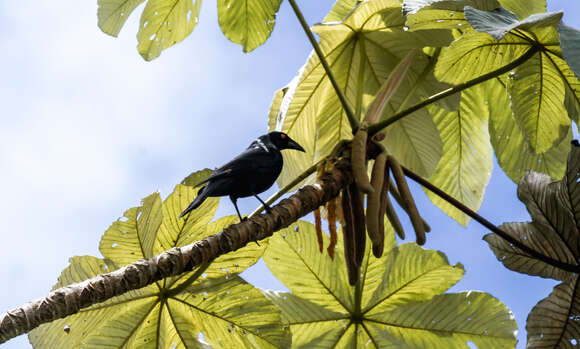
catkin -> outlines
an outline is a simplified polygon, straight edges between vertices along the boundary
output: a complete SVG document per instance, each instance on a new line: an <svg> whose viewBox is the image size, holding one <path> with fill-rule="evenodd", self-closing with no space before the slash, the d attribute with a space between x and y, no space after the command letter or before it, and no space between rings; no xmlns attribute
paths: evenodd
<svg viewBox="0 0 580 349"><path fill-rule="evenodd" d="M388 190L392 195L400 206L406 211L407 211L407 209L403 203L401 196L399 192L393 182L391 178L388 178L389 185ZM422 218L422 220L425 232L429 233L431 230L431 228L427 222ZM390 166L387 166L387 171L389 167Z"/></svg>
<svg viewBox="0 0 580 349"><path fill-rule="evenodd" d="M344 221L342 222L342 226L344 249L344 253L349 283L350 285L354 285L358 282L359 274L356 264L355 239L355 234L354 219L352 203L352 197L349 185L343 189L341 203L343 211L343 215Z"/></svg>
<svg viewBox="0 0 580 349"><path fill-rule="evenodd" d="M367 232L372 244L373 255L377 258L381 258L384 247L384 211L381 212L382 192L385 175L385 168L387 156L385 152L382 152L376 157L371 174L371 184L374 190L373 193L367 195L367 205L366 218Z"/></svg>
<svg viewBox="0 0 580 349"><path fill-rule="evenodd" d="M318 208L314 210L315 224L316 233L318 245L320 253L322 253L323 249L323 239L322 230L321 225L322 227L320 208Z"/></svg>
<svg viewBox="0 0 580 349"><path fill-rule="evenodd" d="M363 261L365 252L366 244L366 229L364 205L363 203L362 194L356 184L352 183L350 187L352 202L352 209L354 220L355 249L355 258L357 269L357 274Z"/></svg>
<svg viewBox="0 0 580 349"><path fill-rule="evenodd" d="M356 132L352 142L351 157L351 164L354 178L359 190L367 194L373 193L373 188L370 183L369 180L366 167L366 147L368 134L367 133L366 125L364 123Z"/></svg>
<svg viewBox="0 0 580 349"><path fill-rule="evenodd" d="M327 251L332 260L334 258L334 253L337 240L336 222L337 218L336 212L337 212L336 202L337 198L330 200L326 203L327 216L330 238L330 243L327 249Z"/></svg>
<svg viewBox="0 0 580 349"><path fill-rule="evenodd" d="M408 185L401 166L395 158L389 155L388 161L391 168L400 193L403 205L409 216L416 234L416 243L422 245L426 242L425 231L423 221L419 214L413 198L408 187Z"/></svg>

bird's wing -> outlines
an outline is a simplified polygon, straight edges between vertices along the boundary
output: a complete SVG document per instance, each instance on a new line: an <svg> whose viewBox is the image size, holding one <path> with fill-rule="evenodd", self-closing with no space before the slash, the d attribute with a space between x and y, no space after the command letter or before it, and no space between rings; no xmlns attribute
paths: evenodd
<svg viewBox="0 0 580 349"><path fill-rule="evenodd" d="M210 181L214 181L218 179L232 177L242 176L250 174L253 174L263 168L269 168L273 157L275 157L274 150L266 152L260 147L250 147L238 156L213 172L211 176L203 181L195 185L195 187L202 185Z"/></svg>

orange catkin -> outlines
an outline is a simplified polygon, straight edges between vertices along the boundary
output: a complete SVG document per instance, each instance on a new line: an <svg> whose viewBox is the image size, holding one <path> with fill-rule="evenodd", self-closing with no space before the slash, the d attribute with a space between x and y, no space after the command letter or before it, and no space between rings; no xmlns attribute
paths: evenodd
<svg viewBox="0 0 580 349"><path fill-rule="evenodd" d="M337 206L336 204L337 198L331 200L326 203L327 216L330 238L330 243L327 249L327 251L332 260L334 258L335 247L337 242L337 233L336 224L337 216L336 218Z"/></svg>
<svg viewBox="0 0 580 349"><path fill-rule="evenodd" d="M321 254L323 250L323 239L321 225L321 219L320 208L318 208L313 211L314 212L315 222L315 226L318 244L319 250Z"/></svg>
<svg viewBox="0 0 580 349"><path fill-rule="evenodd" d="M359 270L356 264L355 237L354 217L352 205L351 186L349 185L343 189L341 203L343 210L343 214L344 220L342 228L343 235L344 251L345 262L347 270L347 273L350 285L355 285L359 279Z"/></svg>

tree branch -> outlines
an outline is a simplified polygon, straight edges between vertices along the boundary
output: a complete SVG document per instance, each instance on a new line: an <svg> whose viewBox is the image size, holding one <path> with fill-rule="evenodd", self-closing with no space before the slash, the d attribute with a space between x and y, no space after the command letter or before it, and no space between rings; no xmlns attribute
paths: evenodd
<svg viewBox="0 0 580 349"><path fill-rule="evenodd" d="M203 264L209 263L219 256L239 249L251 242L261 240L270 236L276 231L286 227L338 195L343 187L353 180L348 160L342 159L337 162L334 168L314 184L303 187L296 193L273 207L271 213L257 215L241 223L232 225L217 234L183 247L176 247L149 259L143 259L110 273L99 275L88 280L51 291L46 297L33 301L0 315L0 343L32 330L42 324L74 314L82 309L120 295L128 291L138 289L168 277L178 275L190 271Z"/></svg>
<svg viewBox="0 0 580 349"><path fill-rule="evenodd" d="M545 263L569 272L576 273L580 272L580 267L576 265L567 264L544 255L532 249L499 228L454 198L409 169L403 167L404 174L413 180L431 191L461 211L475 220L479 223L511 244L529 255Z"/></svg>

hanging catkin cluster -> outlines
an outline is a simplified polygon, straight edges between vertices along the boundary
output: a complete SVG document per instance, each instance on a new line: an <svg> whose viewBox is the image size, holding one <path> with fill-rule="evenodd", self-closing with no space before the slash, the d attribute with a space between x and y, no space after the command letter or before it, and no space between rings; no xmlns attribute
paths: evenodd
<svg viewBox="0 0 580 349"><path fill-rule="evenodd" d="M344 187L339 198L330 201L325 205L331 243L328 248L328 255L334 258L334 247L337 241L336 224L337 219L341 222L347 272L350 284L354 285L358 282L360 275L360 268L364 259L367 233L372 245L373 255L377 258L381 257L384 249L385 231L384 222L386 217L400 238L405 239L405 233L389 196L391 194L408 215L415 231L417 244L422 245L426 242L425 232L430 231L430 227L420 216L408 186L402 167L394 157L388 154L381 145L368 137L367 125L364 121L356 131L352 141L337 151L338 156L349 157L353 173L354 182ZM319 250L323 252L322 225L322 217L320 208L314 212ZM318 178L331 169L337 154L332 155L318 166ZM367 166L368 158L374 158L374 163L369 181ZM396 182L391 181L390 175L391 171ZM366 193L366 211L364 205L364 197Z"/></svg>

